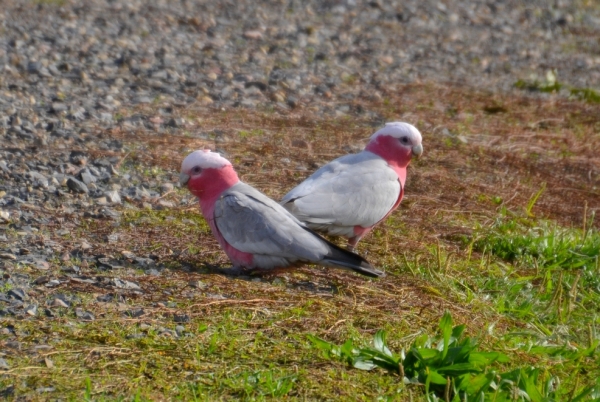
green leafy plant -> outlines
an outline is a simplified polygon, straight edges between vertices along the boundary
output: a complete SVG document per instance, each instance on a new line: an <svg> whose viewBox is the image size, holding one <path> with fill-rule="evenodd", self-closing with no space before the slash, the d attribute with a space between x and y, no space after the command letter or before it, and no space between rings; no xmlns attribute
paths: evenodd
<svg viewBox="0 0 600 402"><path fill-rule="evenodd" d="M571 96L575 97L581 100L583 100L589 103L600 103L600 93L590 88L572 88L570 91Z"/></svg>
<svg viewBox="0 0 600 402"><path fill-rule="evenodd" d="M427 399L433 401L440 399L451 401L475 400L480 401L510 401L514 400L543 401L552 400L556 392L557 379L545 371L535 368L520 368L506 372L499 371L503 367L498 363L506 363L510 360L504 353L478 350L477 340L464 336L465 325L453 326L450 313L446 312L441 319L439 325L440 335L432 337L425 334L417 338L405 353L404 349L400 354L393 353L386 344L386 333L381 329L375 334L371 347L358 347L350 340L339 346L312 335L308 337L317 348L324 352L326 357L339 359L358 369L369 370L379 367L402 377L404 383L423 386ZM580 400L600 390L587 387L572 400Z"/></svg>
<svg viewBox="0 0 600 402"><path fill-rule="evenodd" d="M514 83L514 86L519 89L532 91L545 92L558 92L562 88L562 84L557 80L556 72L549 70L546 74L545 80L541 81L534 77L533 79L528 80L524 80L520 79Z"/></svg>

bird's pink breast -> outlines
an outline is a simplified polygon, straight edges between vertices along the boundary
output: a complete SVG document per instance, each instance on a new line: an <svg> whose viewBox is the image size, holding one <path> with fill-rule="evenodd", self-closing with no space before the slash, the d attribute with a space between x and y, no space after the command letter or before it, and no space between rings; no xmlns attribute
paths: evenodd
<svg viewBox="0 0 600 402"><path fill-rule="evenodd" d="M210 227L213 234L231 261L234 266L251 267L253 266L253 254L244 252L237 249L230 245L222 235L217 226L214 218L215 200L210 205L206 205L201 200L200 205L202 212Z"/></svg>
<svg viewBox="0 0 600 402"><path fill-rule="evenodd" d="M407 169L406 169L411 159L411 151L399 145L398 139L390 136L379 136L367 145L366 150L371 152L383 158L398 176L403 189L406 181Z"/></svg>
<svg viewBox="0 0 600 402"><path fill-rule="evenodd" d="M200 206L203 215L207 221L213 234L225 252L232 262L234 266L249 267L253 267L253 255L239 250L235 248L224 238L216 225L214 214L216 201L219 199L223 192L238 182L239 182L238 176L230 165L218 169L205 169L201 176L189 183L190 190L199 198Z"/></svg>
<svg viewBox="0 0 600 402"><path fill-rule="evenodd" d="M368 144L365 149L379 156L385 160L390 168L392 168L397 175L400 183L400 192L396 201L392 207L380 221L369 227L355 226L354 233L358 238L362 237L366 234L378 223L386 219L393 211L397 209L403 197L407 173L407 166L410 162L411 156L410 151L398 144L398 139L390 136L379 136Z"/></svg>

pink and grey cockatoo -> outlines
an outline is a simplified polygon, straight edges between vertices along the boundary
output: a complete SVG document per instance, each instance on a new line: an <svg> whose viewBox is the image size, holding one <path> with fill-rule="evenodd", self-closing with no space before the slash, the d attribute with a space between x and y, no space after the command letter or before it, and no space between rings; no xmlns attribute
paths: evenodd
<svg viewBox="0 0 600 402"><path fill-rule="evenodd" d="M423 152L422 137L417 128L410 124L402 122L391 122L373 134L365 149L360 153L343 156L323 166L282 198L281 204L297 218L312 229L336 236L345 236L348 240L348 249L353 250L359 240L397 208L403 197L408 166L413 156L419 157Z"/></svg>
<svg viewBox="0 0 600 402"><path fill-rule="evenodd" d="M216 153L206 150L198 150L185 157L181 167L180 182L187 187L199 200L201 210L213 233L238 272L244 270L268 270L308 263L348 269L370 277L384 276L383 272L376 269L362 257L341 248L327 241L307 227L276 202L252 187L240 181L230 162Z"/></svg>

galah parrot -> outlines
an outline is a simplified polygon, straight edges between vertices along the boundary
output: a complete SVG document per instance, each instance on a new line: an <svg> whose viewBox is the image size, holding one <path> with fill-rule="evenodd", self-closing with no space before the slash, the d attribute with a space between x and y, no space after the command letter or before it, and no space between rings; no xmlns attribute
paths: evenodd
<svg viewBox="0 0 600 402"><path fill-rule="evenodd" d="M417 128L410 124L402 122L391 122L373 134L365 149L360 153L343 156L323 166L282 198L281 204L297 218L313 230L325 232L330 235L347 237L348 241L348 249L352 251L362 237L397 208L403 197L408 166L413 156L419 157L423 152L422 137Z"/></svg>
<svg viewBox="0 0 600 402"><path fill-rule="evenodd" d="M276 202L252 187L240 181L231 163L217 153L206 150L198 150L187 156L182 163L180 180L199 200L201 211L213 233L238 272L246 270L269 270L307 263L312 263L324 266L348 269L370 277L384 276L383 272L376 269L362 257L332 244L308 228Z"/></svg>

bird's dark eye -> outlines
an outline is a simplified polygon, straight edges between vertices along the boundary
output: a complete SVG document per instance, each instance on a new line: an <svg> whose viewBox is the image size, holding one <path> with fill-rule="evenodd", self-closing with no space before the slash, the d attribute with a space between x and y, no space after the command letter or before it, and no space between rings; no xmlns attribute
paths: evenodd
<svg viewBox="0 0 600 402"><path fill-rule="evenodd" d="M401 143L404 144L408 144L409 142L409 138L407 137L401 137L400 140Z"/></svg>
<svg viewBox="0 0 600 402"><path fill-rule="evenodd" d="M191 172L194 174L198 174L202 172L202 168L198 166L194 166L196 167L192 168Z"/></svg>

